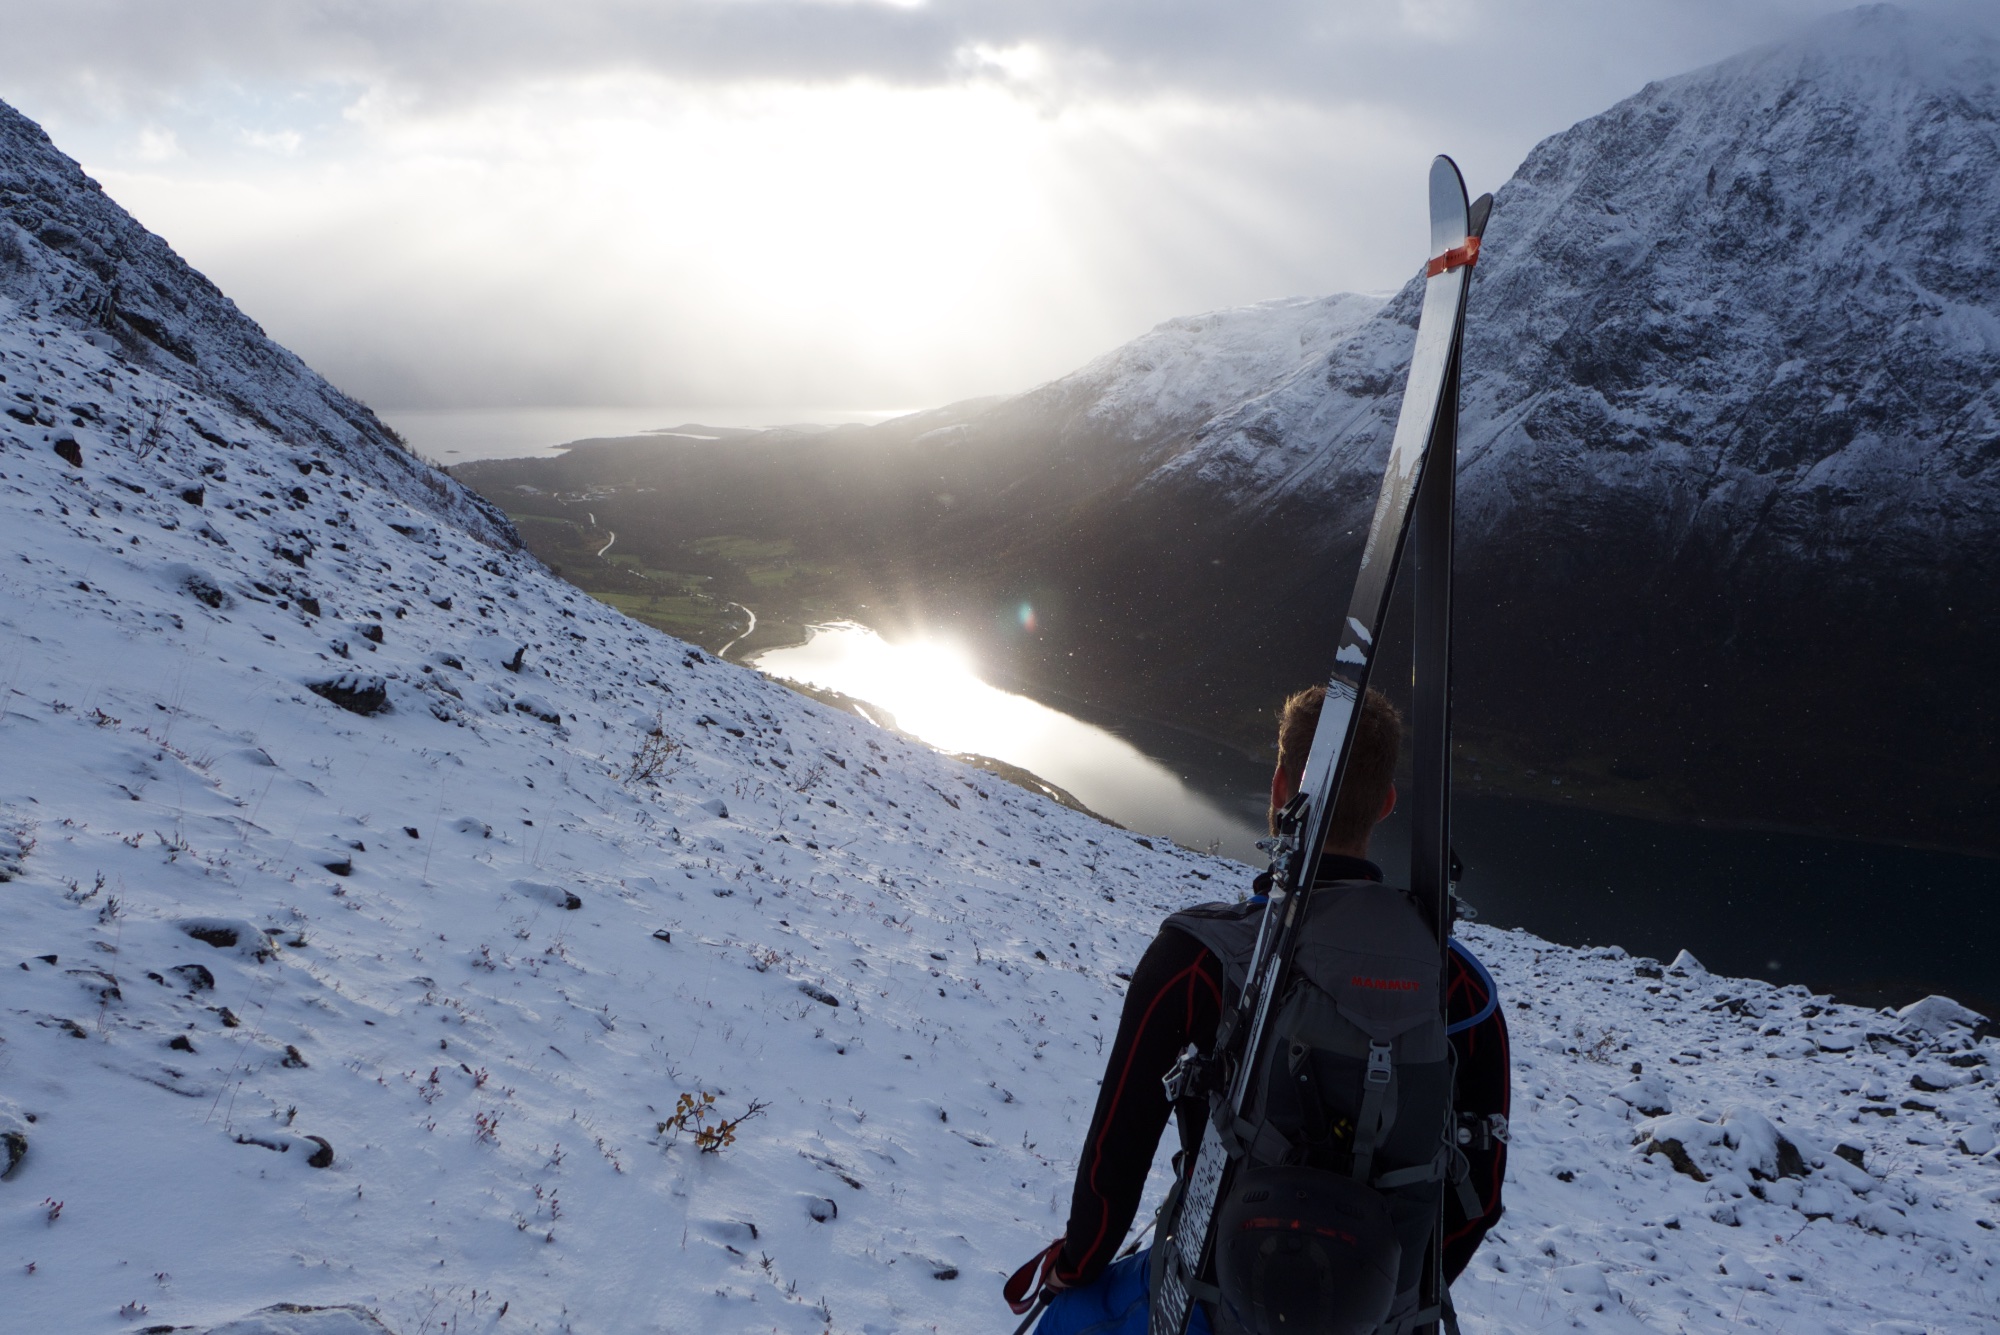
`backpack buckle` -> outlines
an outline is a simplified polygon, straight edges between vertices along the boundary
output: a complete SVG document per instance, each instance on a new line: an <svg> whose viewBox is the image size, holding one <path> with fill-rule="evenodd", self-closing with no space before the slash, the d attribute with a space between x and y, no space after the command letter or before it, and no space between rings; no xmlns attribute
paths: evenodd
<svg viewBox="0 0 2000 1335"><path fill-rule="evenodd" d="M1181 1053L1174 1065L1161 1081L1168 1101L1174 1103L1206 1093L1213 1083L1211 1078L1215 1062L1202 1056L1197 1045L1190 1043Z"/></svg>
<svg viewBox="0 0 2000 1335"><path fill-rule="evenodd" d="M1388 1085L1393 1077L1392 1055L1393 1049L1390 1043L1371 1040L1367 1062L1365 1080L1368 1085Z"/></svg>

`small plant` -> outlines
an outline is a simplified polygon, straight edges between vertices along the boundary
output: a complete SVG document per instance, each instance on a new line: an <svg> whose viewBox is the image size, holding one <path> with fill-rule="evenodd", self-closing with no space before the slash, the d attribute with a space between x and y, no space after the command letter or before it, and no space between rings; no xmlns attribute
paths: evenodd
<svg viewBox="0 0 2000 1335"><path fill-rule="evenodd" d="M135 1299L123 1304L118 1311L121 1318L132 1319L147 1313L149 1309L147 1305Z"/></svg>
<svg viewBox="0 0 2000 1335"><path fill-rule="evenodd" d="M752 1099L744 1113L733 1119L722 1119L714 1107L716 1095L704 1092L700 1094L684 1093L679 1096L675 1112L669 1119L658 1124L659 1134L672 1133L671 1146L681 1133L691 1133L699 1152L714 1154L735 1143L737 1130L746 1122L760 1115L770 1106L768 1102ZM708 1121L712 1117L718 1118L713 1124Z"/></svg>
<svg viewBox="0 0 2000 1335"><path fill-rule="evenodd" d="M475 1141L499 1145L497 1130L502 1114L498 1111L490 1113L481 1111L474 1114L475 1130Z"/></svg>
<svg viewBox="0 0 2000 1335"><path fill-rule="evenodd" d="M651 728L644 734L628 765L617 777L628 783L655 783L677 764L676 756L682 747L665 732L663 714L656 713Z"/></svg>
<svg viewBox="0 0 2000 1335"><path fill-rule="evenodd" d="M65 1202L52 1198L45 1198L42 1205L46 1213L47 1222L52 1225L59 1219L64 1208Z"/></svg>

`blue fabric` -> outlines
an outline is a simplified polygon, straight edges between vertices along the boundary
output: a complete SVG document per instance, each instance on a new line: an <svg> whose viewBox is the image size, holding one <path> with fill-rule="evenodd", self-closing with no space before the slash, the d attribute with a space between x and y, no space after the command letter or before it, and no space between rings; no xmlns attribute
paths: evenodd
<svg viewBox="0 0 2000 1335"><path fill-rule="evenodd" d="M1110 1265L1092 1285L1056 1293L1034 1330L1034 1335L1147 1335L1149 1248ZM1205 1313L1197 1303L1189 1321L1188 1335L1212 1335Z"/></svg>

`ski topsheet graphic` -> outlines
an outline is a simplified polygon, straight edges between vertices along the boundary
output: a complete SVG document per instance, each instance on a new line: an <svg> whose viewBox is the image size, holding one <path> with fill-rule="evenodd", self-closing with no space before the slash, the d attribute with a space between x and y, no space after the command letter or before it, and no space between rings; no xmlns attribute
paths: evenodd
<svg viewBox="0 0 2000 1335"><path fill-rule="evenodd" d="M1430 256L1415 349L1391 450L1340 635L1336 661L1298 793L1287 808L1273 863L1273 883L1243 994L1217 1033L1230 1112L1240 1115L1253 1084L1255 1059L1274 999L1281 995L1293 940L1315 879L1373 658L1407 539L1414 503L1442 423L1447 437L1455 437L1457 361L1469 276L1477 255L1490 197L1469 208L1461 176L1449 157L1437 157L1429 177ZM1149 1330L1155 1335L1184 1335L1191 1310L1191 1292L1209 1291L1201 1279L1208 1262L1215 1206L1230 1166L1227 1150L1211 1116L1172 1217L1161 1220ZM1183 1094L1188 1074L1180 1066L1169 1078L1170 1098ZM1449 438L1437 461L1440 467L1455 468L1455 450Z"/></svg>

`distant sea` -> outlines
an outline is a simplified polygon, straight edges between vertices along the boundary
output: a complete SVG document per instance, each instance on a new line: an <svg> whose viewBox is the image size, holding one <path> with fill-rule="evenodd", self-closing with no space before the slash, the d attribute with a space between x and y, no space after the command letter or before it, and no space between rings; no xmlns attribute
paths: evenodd
<svg viewBox="0 0 2000 1335"><path fill-rule="evenodd" d="M638 435L693 424L732 427L759 427L806 424L832 425L879 422L912 410L814 407L608 406L378 410L378 415L403 436L420 456L447 466L482 459L552 457L561 453L564 445L582 439Z"/></svg>

